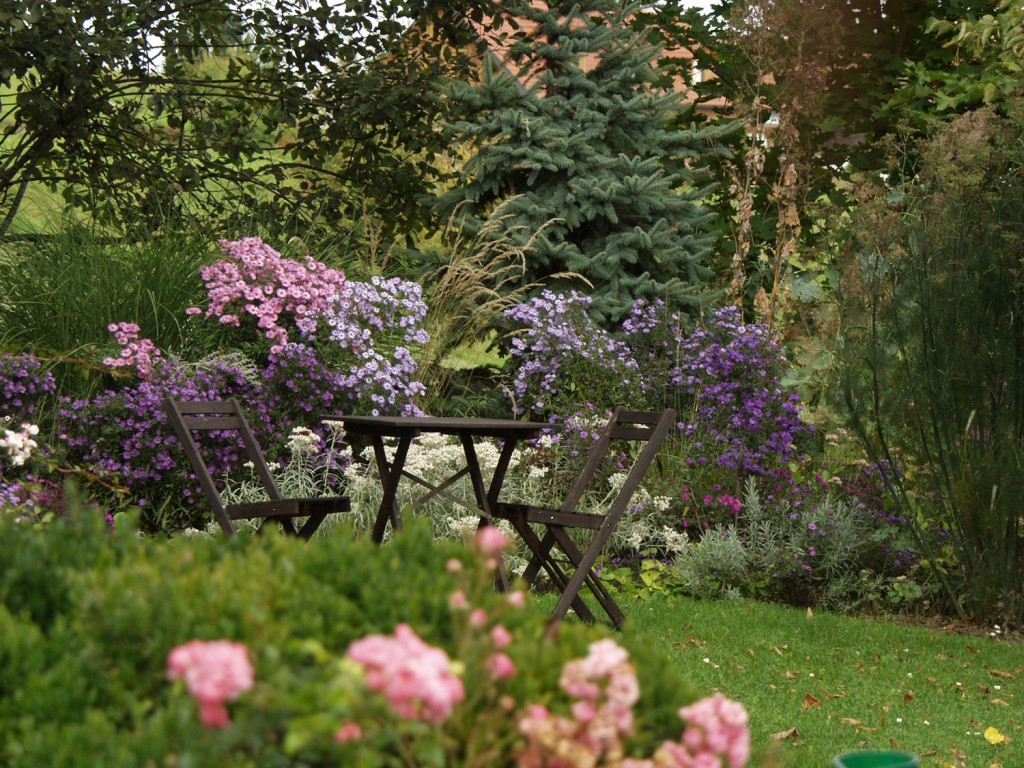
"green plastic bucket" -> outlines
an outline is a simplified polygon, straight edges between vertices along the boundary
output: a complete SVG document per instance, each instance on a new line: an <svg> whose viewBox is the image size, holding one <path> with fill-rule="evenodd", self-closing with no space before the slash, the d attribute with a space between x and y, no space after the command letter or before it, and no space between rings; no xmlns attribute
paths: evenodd
<svg viewBox="0 0 1024 768"><path fill-rule="evenodd" d="M919 768L919 760L914 754L900 751L854 751L835 756L833 763L833 768Z"/></svg>

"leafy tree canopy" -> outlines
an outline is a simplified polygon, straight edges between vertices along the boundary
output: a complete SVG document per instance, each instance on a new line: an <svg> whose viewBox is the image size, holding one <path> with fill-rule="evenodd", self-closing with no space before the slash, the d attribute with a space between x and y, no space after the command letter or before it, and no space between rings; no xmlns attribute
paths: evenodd
<svg viewBox="0 0 1024 768"><path fill-rule="evenodd" d="M61 191L69 204L88 210L100 221L129 220L151 227L173 211L228 220L233 216L280 222L336 221L368 206L396 232L415 227L423 213L411 202L427 182L438 139L433 128L436 78L457 66L460 38L469 32L459 15L479 16L486 2L458 3L458 15L442 0L64 0L0 0L0 233L8 229L29 183L41 183Z"/></svg>

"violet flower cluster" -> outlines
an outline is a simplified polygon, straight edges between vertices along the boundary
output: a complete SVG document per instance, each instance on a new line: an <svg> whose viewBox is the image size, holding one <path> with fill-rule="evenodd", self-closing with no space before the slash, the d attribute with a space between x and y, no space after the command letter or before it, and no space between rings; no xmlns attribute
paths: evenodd
<svg viewBox="0 0 1024 768"><path fill-rule="evenodd" d="M31 355L14 355L0 354L0 418L6 418L15 423L31 422L40 401L46 397L53 396L56 391L56 381L50 370L44 370L41 362Z"/></svg>
<svg viewBox="0 0 1024 768"><path fill-rule="evenodd" d="M693 464L709 461L735 472L739 476L762 475L798 456L797 442L814 428L801 420L799 395L781 386L780 377L787 363L779 345L764 326L757 324L743 325L738 308L730 306L717 310L707 327L698 329L682 342L678 385L693 398L696 404L692 419L682 425L687 435L696 438L693 447L697 453L688 460Z"/></svg>
<svg viewBox="0 0 1024 768"><path fill-rule="evenodd" d="M347 375L332 369L325 364L312 346L290 341L279 350L268 354L266 366L261 373L263 382L262 407L273 416L275 436L287 435L295 425L310 427L321 437L325 437L327 431L321 421L322 415L343 410L346 405Z"/></svg>
<svg viewBox="0 0 1024 768"><path fill-rule="evenodd" d="M622 403L634 399L642 389L641 373L629 347L593 323L588 314L592 299L575 292L560 295L545 289L539 296L505 311L504 316L523 328L512 338L510 354L516 368L511 388L516 412L568 412L574 398L596 399L599 395L608 402Z"/></svg>
<svg viewBox="0 0 1024 768"><path fill-rule="evenodd" d="M258 386L248 381L241 369L226 362L215 362L197 370L188 370L168 361L155 369L151 377L116 390L109 390L87 400L63 401L58 417L68 461L115 479L131 491L131 501L145 507L155 498L165 498L173 494L187 505L204 508L201 493L166 420L163 401L168 397L185 400L220 400L235 396L245 403L255 430L264 437L271 431L269 412L260 403ZM208 462L215 475L237 465L243 453L235 437L224 436Z"/></svg>
<svg viewBox="0 0 1024 768"><path fill-rule="evenodd" d="M348 401L348 410L364 408L372 415L388 414L413 415L422 413L414 403L426 393L423 384L415 379L419 370L411 350L428 342L429 337L423 326L427 308L422 296L422 289L418 284L396 278L386 279L375 276L368 282L348 282L333 300L322 309L320 317L330 329L329 340L353 357L349 371L338 381Z"/></svg>
<svg viewBox="0 0 1024 768"><path fill-rule="evenodd" d="M306 338L315 338L318 314L333 301L345 284L344 274L310 257L303 263L284 257L257 237L250 237L235 241L220 240L220 247L226 258L213 265L200 268L200 274L207 287L210 302L204 317L217 317L221 324L240 326L240 314L255 318L258 331L272 342L272 351L279 351L289 340L289 326L296 326ZM204 312L201 308L194 307L187 311L195 316Z"/></svg>

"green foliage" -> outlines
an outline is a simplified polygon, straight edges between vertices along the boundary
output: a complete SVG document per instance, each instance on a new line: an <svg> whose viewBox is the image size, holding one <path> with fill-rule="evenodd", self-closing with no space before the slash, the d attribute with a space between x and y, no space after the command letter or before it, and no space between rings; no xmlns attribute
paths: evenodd
<svg viewBox="0 0 1024 768"><path fill-rule="evenodd" d="M1014 109L1024 87L1024 77L1020 64L1024 49L1024 13L1018 3L1002 0L959 18L932 18L926 28L943 47L956 53L955 58L942 67L915 62L907 69L906 84L894 98L892 110L922 126L934 125L952 115L981 107L991 107L1005 111Z"/></svg>
<svg viewBox="0 0 1024 768"><path fill-rule="evenodd" d="M441 148L432 125L436 104L433 84L442 74L457 70L459 43L469 31L454 15L439 14L443 3L368 2L316 3L305 0L132 0L112 5L104 0L40 3L29 0L4 0L0 6L0 125L0 234L8 229L30 183L42 183L62 192L68 204L86 210L102 222L137 221L142 232L177 212L221 223L256 212L283 231L307 229L311 221L328 227L367 208L377 211L393 230L405 233L419 224L421 211L409 202L425 190L434 154ZM483 4L462 4L462 12L475 18Z"/></svg>
<svg viewBox="0 0 1024 768"><path fill-rule="evenodd" d="M874 529L851 502L829 496L819 503L808 503L796 508L787 503L764 504L752 477L745 488L742 520L704 530L700 538L689 547L681 549L675 563L677 588L684 593L701 597L746 597L771 600L794 605L848 609L868 603L884 609L920 604L922 600L909 600L910 592L897 592L895 579L886 569L878 553L898 550L899 540L896 527ZM900 586L909 581L903 576ZM925 598L922 590L917 598Z"/></svg>
<svg viewBox="0 0 1024 768"><path fill-rule="evenodd" d="M368 707L366 697L354 703L344 668L336 664L351 641L371 633L390 633L400 621L409 624L426 641L466 664L467 688L478 678L477 660L465 646L467 614L449 608L449 595L464 588L473 602L501 619L514 639L508 650L519 670L500 690L517 700L550 703L564 662L585 654L587 644L605 631L568 624L555 640L545 639L546 614L533 608L513 609L494 589L481 560L459 545L433 545L426 527L413 523L385 548L356 540L342 527L307 544L277 536L157 540L140 537L127 526L111 533L95 510L76 509L69 524L40 527L0 523L0 721L0 761L11 768L45 765L65 766L128 765L263 766L352 764L353 750L331 739L348 706ZM223 639L247 644L256 673L256 687L230 706L233 725L224 731L200 726L194 702L166 679L167 652L190 639ZM647 749L679 734L680 722L674 711L691 697L665 657L631 635L618 638L636 660L642 693L632 749ZM420 747L442 747L430 765L472 765L461 750L474 735L486 744L495 730L479 730L496 718L507 724L510 715L487 698L468 701L456 716L462 745L438 740L439 729L423 730ZM384 732L367 732L361 765L394 765L403 762ZM489 765L508 765L509 742L502 742ZM454 557L464 565L458 574L446 565Z"/></svg>
<svg viewBox="0 0 1024 768"><path fill-rule="evenodd" d="M712 148L715 131L669 127L680 97L654 87L656 49L626 24L635 7L623 7L615 0L590 0L580 5L513 3L502 8L505 17L516 21L506 41L516 76L487 63L481 83L456 83L450 90L452 130L471 155L455 187L439 199L439 209L446 215L454 213L468 230L475 233L502 202L509 230L525 244L529 240L526 281L577 274L592 284L597 316L611 324L621 319L637 298L698 298L708 279L706 260L713 241L704 232L710 217L699 204L708 192L699 172Z"/></svg>
<svg viewBox="0 0 1024 768"><path fill-rule="evenodd" d="M142 336L150 338L162 348L176 354L192 342L184 311L204 299L204 288L197 271L212 258L209 235L165 234L134 240L115 241L82 226L69 225L52 237L6 245L0 252L0 346L34 352L38 357L60 364L57 369L65 394L79 395L100 384L100 372L92 367L106 354L114 353L118 347L107 325L118 322L133 322L140 326Z"/></svg>
<svg viewBox="0 0 1024 768"><path fill-rule="evenodd" d="M949 598L978 619L1021 621L1024 568L1019 500L1024 492L1021 451L1024 393L1021 358L1024 347L1024 286L1021 281L1022 247L1019 213L1024 202L1022 139L1024 126L1018 109L1007 118L986 110L958 117L913 148L921 161L911 183L865 189L853 232L854 255L844 268L848 400L864 442L898 468L886 478L893 498L908 518L922 526L949 527L951 549L930 552L933 566L948 576Z"/></svg>

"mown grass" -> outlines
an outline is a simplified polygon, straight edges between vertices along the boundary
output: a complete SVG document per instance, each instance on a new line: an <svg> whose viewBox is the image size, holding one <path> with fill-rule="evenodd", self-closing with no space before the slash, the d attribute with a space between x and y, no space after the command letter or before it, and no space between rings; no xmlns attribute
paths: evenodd
<svg viewBox="0 0 1024 768"><path fill-rule="evenodd" d="M922 767L1024 766L1024 710L1020 699L1024 670L1024 644L1017 638L957 634L940 627L916 626L889 619L857 618L749 602L710 602L661 597L624 604L632 631L647 636L674 658L690 681L701 691L720 691L748 708L758 766L791 766L795 768L829 768L835 755L854 749L903 749L920 755Z"/></svg>

